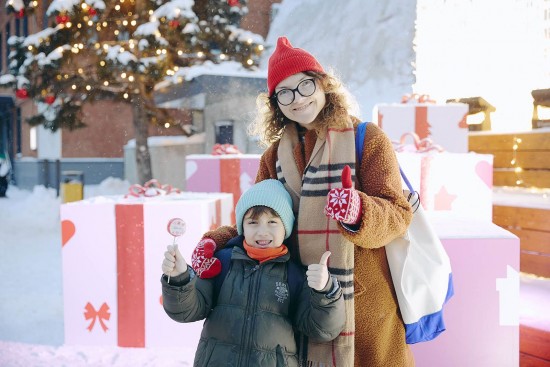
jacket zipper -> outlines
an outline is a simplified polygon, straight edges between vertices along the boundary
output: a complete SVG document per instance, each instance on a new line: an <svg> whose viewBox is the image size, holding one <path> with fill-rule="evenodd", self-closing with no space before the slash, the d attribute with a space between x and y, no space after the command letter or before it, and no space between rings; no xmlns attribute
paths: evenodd
<svg viewBox="0 0 550 367"><path fill-rule="evenodd" d="M241 348L241 352L239 366L244 366L249 364L249 356L251 335L251 328L254 324L255 317L253 312L250 316L250 320L248 320L249 315L251 312L256 310L256 306L258 290L259 284L260 284L259 279L260 279L259 274L251 274L252 280L249 286L249 293L251 296L251 301L247 305L245 315L245 324L243 328L244 338L243 347ZM256 264L253 269L251 273L255 273L260 269L260 265ZM242 362L245 357L246 359L246 364Z"/></svg>

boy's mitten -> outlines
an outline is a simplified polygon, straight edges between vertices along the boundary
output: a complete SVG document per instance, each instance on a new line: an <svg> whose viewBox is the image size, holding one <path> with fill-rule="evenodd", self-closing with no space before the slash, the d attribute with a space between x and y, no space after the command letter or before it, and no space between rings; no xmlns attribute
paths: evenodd
<svg viewBox="0 0 550 367"><path fill-rule="evenodd" d="M216 243L212 239L205 237L198 243L193 252L191 257L192 263L192 267L198 277L205 279L212 278L218 275L221 271L221 262L217 258L213 256L216 249Z"/></svg>

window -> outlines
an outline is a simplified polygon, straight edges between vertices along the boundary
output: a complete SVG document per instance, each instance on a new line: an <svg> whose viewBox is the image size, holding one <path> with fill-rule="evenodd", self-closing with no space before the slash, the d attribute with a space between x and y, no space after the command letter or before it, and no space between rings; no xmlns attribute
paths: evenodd
<svg viewBox="0 0 550 367"><path fill-rule="evenodd" d="M215 122L215 128L216 138L215 143L220 144L233 144L233 128L234 122L231 120L224 120Z"/></svg>

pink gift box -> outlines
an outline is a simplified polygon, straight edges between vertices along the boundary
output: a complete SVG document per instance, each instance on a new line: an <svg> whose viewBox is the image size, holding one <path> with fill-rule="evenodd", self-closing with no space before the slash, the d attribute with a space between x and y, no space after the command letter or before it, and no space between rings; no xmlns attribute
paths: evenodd
<svg viewBox="0 0 550 367"><path fill-rule="evenodd" d="M167 224L171 218L178 217L186 221L186 231L176 242L189 265L192 251L204 232L222 225L230 225L233 208L232 195L224 193L202 194L185 193L145 199L141 198L126 199L101 197L62 205L61 210L65 343L75 345L116 345L124 347L169 346L196 346L203 323L180 324L168 318L162 307L160 276L166 246L174 243L174 238L167 232Z"/></svg>
<svg viewBox="0 0 550 367"><path fill-rule="evenodd" d="M234 203L236 203L244 191L254 184L259 166L260 155L254 154L234 154L220 155L195 154L186 156L186 190L200 192L224 192L233 194Z"/></svg>
<svg viewBox="0 0 550 367"><path fill-rule="evenodd" d="M405 152L397 152L397 157L400 165L413 187L419 193L423 207L427 211L434 211L445 212L455 215L492 222L493 156L488 154L436 152L432 151L427 153Z"/></svg>
<svg viewBox="0 0 550 367"><path fill-rule="evenodd" d="M374 107L373 115L373 119L386 133L392 141L399 141L403 134L412 132L416 133L420 139L429 138L436 144L440 145L447 151L455 153L468 153L468 126L466 122L466 118L469 108L467 104L460 103L438 104L419 103L417 104L379 104Z"/></svg>
<svg viewBox="0 0 550 367"><path fill-rule="evenodd" d="M429 216L451 260L455 294L444 307L444 319L447 330L430 342L414 344L412 348L417 366L474 367L499 366L519 366L519 248L519 240L516 236L492 223L463 219L432 212Z"/></svg>

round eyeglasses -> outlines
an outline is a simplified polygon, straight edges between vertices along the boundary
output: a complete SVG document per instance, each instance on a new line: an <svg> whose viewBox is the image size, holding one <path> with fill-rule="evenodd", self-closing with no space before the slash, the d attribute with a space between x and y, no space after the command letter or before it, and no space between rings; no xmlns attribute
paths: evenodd
<svg viewBox="0 0 550 367"><path fill-rule="evenodd" d="M290 105L295 99L295 93L297 92L304 97L308 97L312 95L316 90L315 78L303 79L296 88L292 89L282 89L275 93L273 97L278 101L278 103L284 106Z"/></svg>

